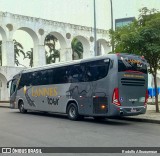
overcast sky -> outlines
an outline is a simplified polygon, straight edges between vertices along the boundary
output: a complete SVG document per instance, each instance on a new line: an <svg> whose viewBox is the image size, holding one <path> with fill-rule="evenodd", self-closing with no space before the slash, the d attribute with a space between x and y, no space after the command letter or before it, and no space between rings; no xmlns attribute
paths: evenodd
<svg viewBox="0 0 160 156"><path fill-rule="evenodd" d="M76 24L89 26L93 26L93 0L0 0L0 10L9 12L19 14L30 16L38 17L51 20L63 22ZM96 0L97 17L101 18L97 18L97 22L98 26L105 29L106 28L108 23L106 19L109 16L110 12L108 8L109 1L103 0Z"/></svg>
<svg viewBox="0 0 160 156"><path fill-rule="evenodd" d="M43 18L58 21L76 24L89 26L93 26L93 0L0 0L0 11L5 11L13 13L31 16ZM118 18L136 16L138 15L138 9L142 8L142 7L146 6L150 8L155 8L160 9L160 0L112 0L113 2L113 6L114 18ZM110 26L110 0L96 0L97 25L100 29L101 28L105 29Z"/></svg>

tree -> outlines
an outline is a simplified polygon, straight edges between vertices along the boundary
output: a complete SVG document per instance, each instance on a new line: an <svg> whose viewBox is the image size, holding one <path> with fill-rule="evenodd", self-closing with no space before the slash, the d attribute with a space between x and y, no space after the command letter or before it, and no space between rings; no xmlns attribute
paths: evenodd
<svg viewBox="0 0 160 156"><path fill-rule="evenodd" d="M83 46L81 42L76 38L75 37L72 41L71 45L73 53L72 54L72 60L76 59L75 58L75 53L78 55L79 59L82 57L83 51Z"/></svg>
<svg viewBox="0 0 160 156"><path fill-rule="evenodd" d="M15 63L17 66L20 65L18 58L20 55L20 53L23 54L23 55L25 59L25 54L23 50L23 46L18 42L14 39L13 38L14 45L14 49L15 59Z"/></svg>
<svg viewBox="0 0 160 156"><path fill-rule="evenodd" d="M60 54L59 50L56 50L56 42L58 41L56 37L54 35L50 34L46 36L44 44L49 48L49 51L46 51L46 62L47 64L54 63L55 63L57 57L58 58L60 62Z"/></svg>
<svg viewBox="0 0 160 156"><path fill-rule="evenodd" d="M142 56L143 55L149 64L149 72L153 75L155 87L156 94L155 98L156 112L159 112L158 100L157 79L156 80L157 74L157 70L160 69L160 18L160 14L157 10L153 9L150 10L145 7L140 10L140 13L139 18L129 25L119 28L118 29L114 31L110 31L110 36L114 35L115 51L129 53L137 54Z"/></svg>
<svg viewBox="0 0 160 156"><path fill-rule="evenodd" d="M33 48L31 48L31 50L26 52L24 59L27 58L30 60L29 66L32 67L33 67Z"/></svg>
<svg viewBox="0 0 160 156"><path fill-rule="evenodd" d="M25 56L25 54L23 50L23 46L18 42L14 39L13 38L14 45L14 49L15 63L17 66L20 65L20 64L17 58L20 56L20 53L23 54L24 58ZM1 66L2 64L2 41L0 41L0 56Z"/></svg>

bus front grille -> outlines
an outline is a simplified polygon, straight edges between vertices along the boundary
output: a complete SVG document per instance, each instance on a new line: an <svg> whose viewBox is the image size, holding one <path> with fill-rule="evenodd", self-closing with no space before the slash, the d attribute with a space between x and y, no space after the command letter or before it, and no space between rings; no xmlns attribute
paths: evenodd
<svg viewBox="0 0 160 156"><path fill-rule="evenodd" d="M136 79L126 78L122 78L121 80L121 84L127 86L144 86L145 84L145 80L143 79Z"/></svg>
<svg viewBox="0 0 160 156"><path fill-rule="evenodd" d="M107 97L97 97L93 98L93 113L96 114L104 114L108 112L108 102Z"/></svg>

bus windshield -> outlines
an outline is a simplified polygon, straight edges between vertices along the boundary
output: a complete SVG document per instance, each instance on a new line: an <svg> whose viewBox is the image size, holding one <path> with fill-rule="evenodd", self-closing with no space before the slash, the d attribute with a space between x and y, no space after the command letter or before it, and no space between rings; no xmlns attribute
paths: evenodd
<svg viewBox="0 0 160 156"><path fill-rule="evenodd" d="M138 56L130 55L119 55L118 58L118 72L131 71L141 72L147 74L147 64L146 60Z"/></svg>
<svg viewBox="0 0 160 156"><path fill-rule="evenodd" d="M17 81L17 79L13 79L11 83L10 94L11 95L16 91Z"/></svg>

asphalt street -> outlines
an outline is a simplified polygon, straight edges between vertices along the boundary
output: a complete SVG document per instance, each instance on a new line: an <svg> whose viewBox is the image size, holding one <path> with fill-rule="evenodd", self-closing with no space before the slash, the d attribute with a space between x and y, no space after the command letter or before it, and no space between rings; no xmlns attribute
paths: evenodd
<svg viewBox="0 0 160 156"><path fill-rule="evenodd" d="M115 119L108 119L104 121L97 122L91 118L86 118L82 121L72 121L68 120L67 116L63 115L46 114L39 112L30 112L26 114L22 114L17 110L6 108L0 108L0 147L16 146L23 147L60 147L144 147L142 146L152 147L156 146L160 147L160 128L159 124L147 123L132 121L126 121Z"/></svg>

